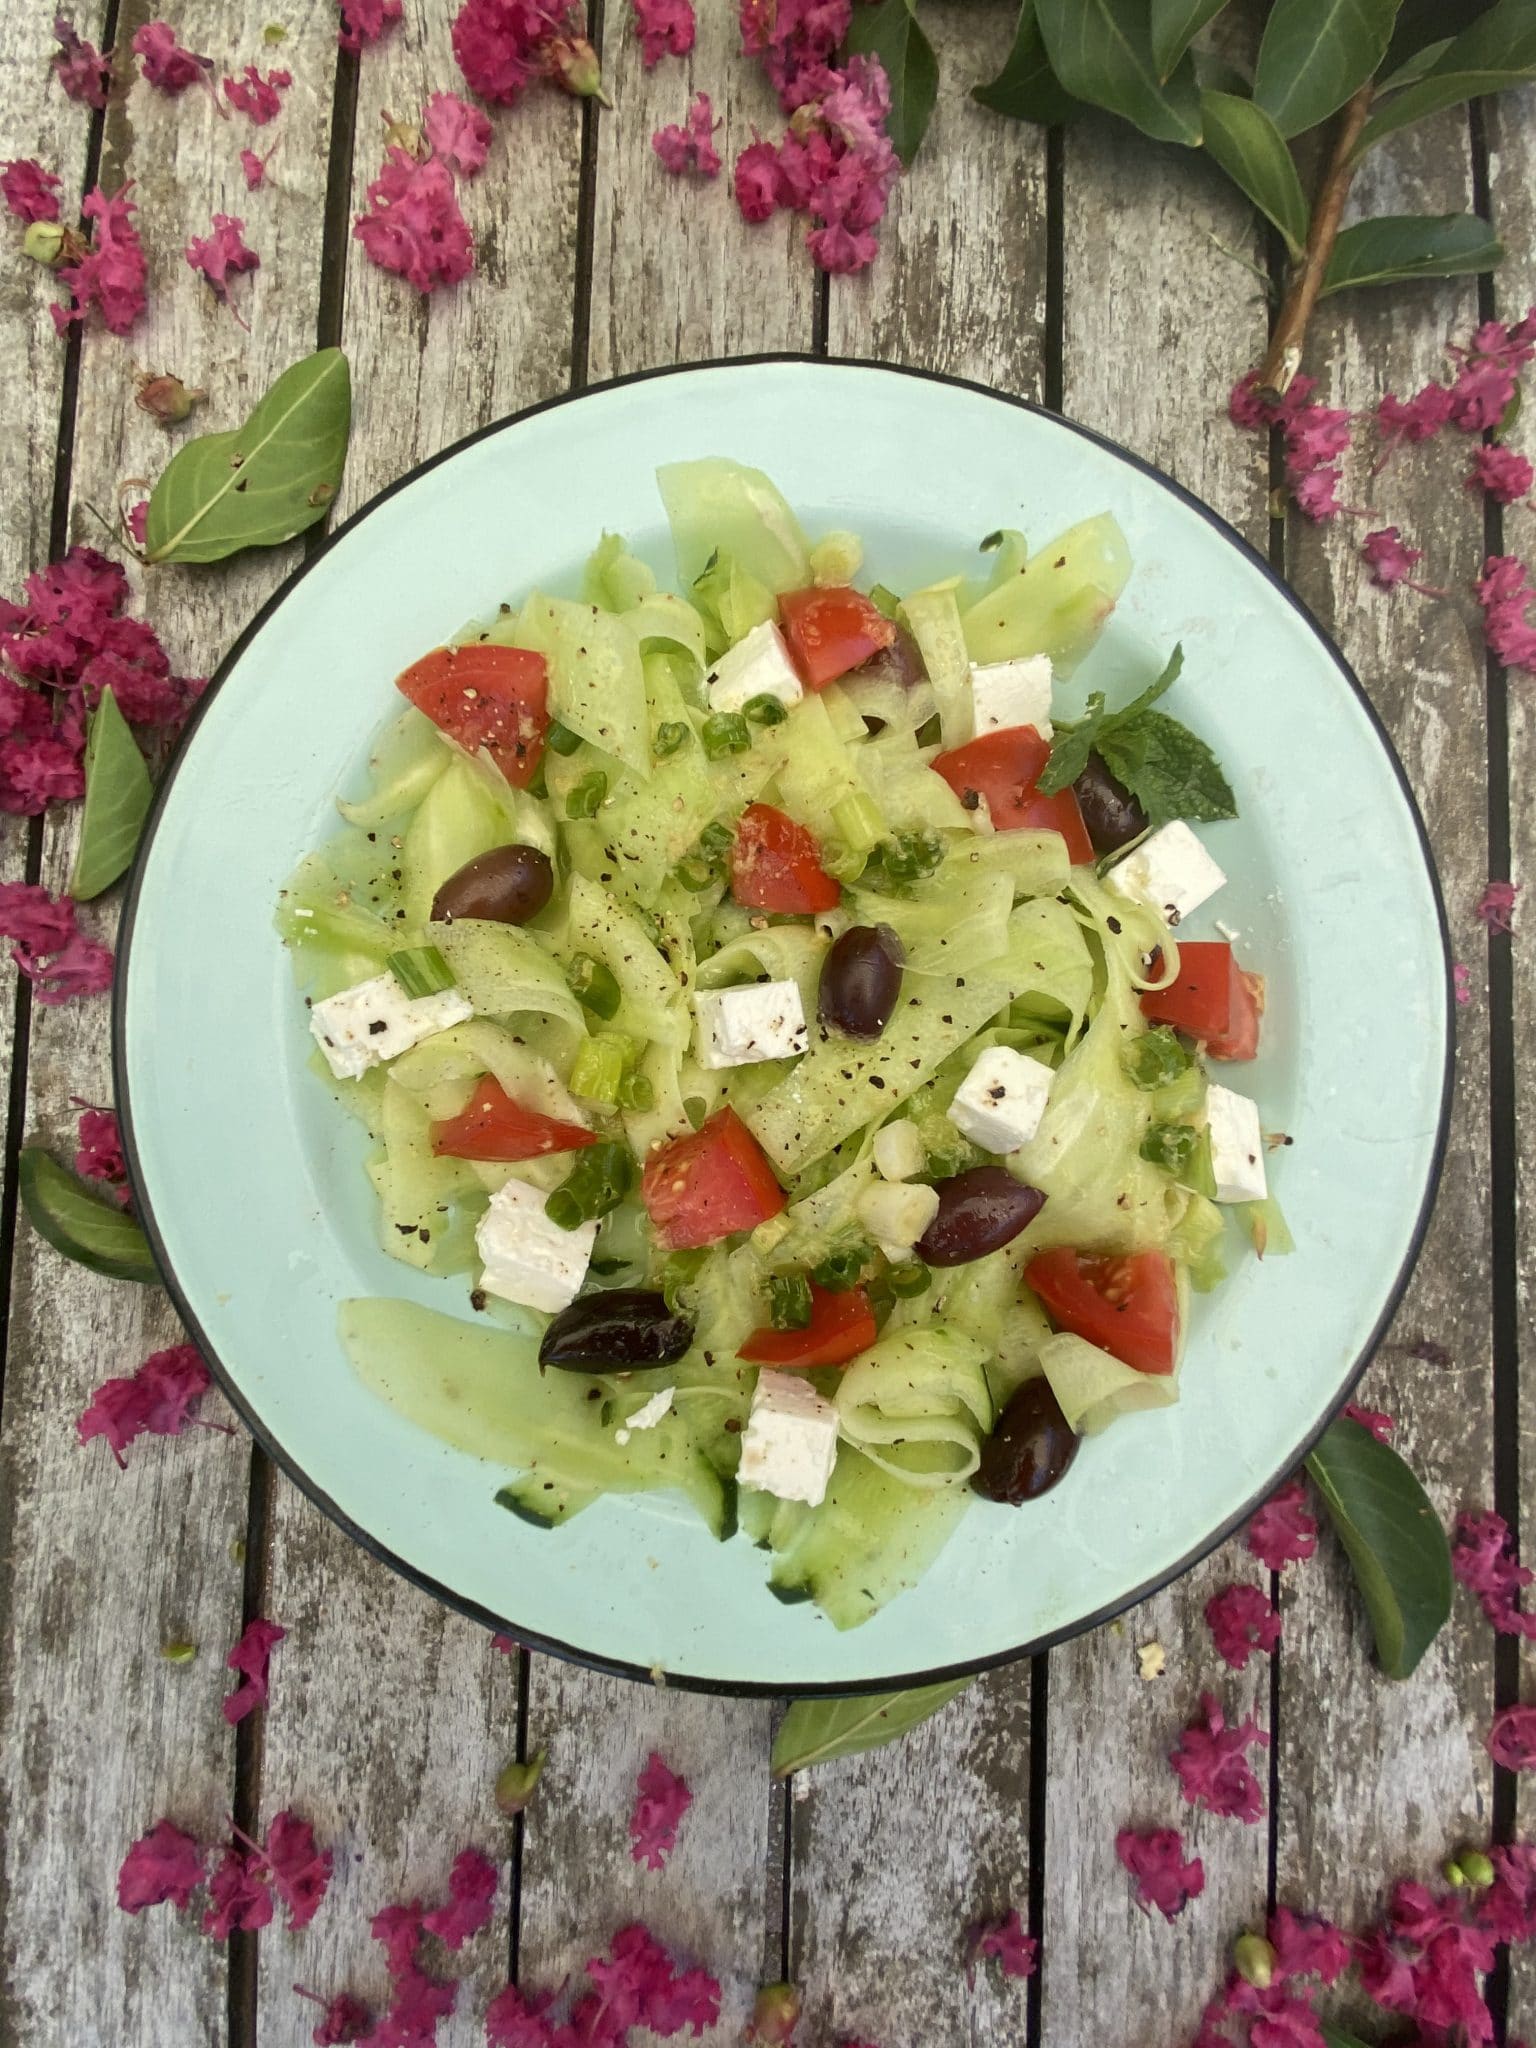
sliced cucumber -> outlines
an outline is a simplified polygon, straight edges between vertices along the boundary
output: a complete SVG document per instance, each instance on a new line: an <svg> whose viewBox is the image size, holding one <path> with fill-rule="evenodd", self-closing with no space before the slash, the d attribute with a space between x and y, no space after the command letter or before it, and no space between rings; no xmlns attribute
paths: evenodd
<svg viewBox="0 0 1536 2048"><path fill-rule="evenodd" d="M920 1578L942 1548L965 1511L972 1495L965 1485L951 1485L920 1492L886 1474L850 1446L842 1446L826 1499L817 1507L773 1526L779 1537L769 1587L781 1601L812 1599L840 1631L856 1627Z"/></svg>

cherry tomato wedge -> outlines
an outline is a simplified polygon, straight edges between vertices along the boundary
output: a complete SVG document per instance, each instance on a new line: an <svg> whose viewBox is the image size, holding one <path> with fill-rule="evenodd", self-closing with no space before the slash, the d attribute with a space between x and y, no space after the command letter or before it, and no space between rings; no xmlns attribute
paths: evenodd
<svg viewBox="0 0 1536 2048"><path fill-rule="evenodd" d="M784 1209L787 1199L759 1145L733 1108L727 1106L714 1113L697 1131L666 1143L650 1155L643 1168L641 1193L658 1243L666 1249L689 1249L707 1245L753 1227Z"/></svg>
<svg viewBox="0 0 1536 2048"><path fill-rule="evenodd" d="M967 809L977 809L979 799L984 797L995 830L1040 829L1058 831L1066 842L1069 860L1075 865L1093 861L1093 849L1074 790L1069 787L1052 796L1041 796L1035 785L1049 758L1050 746L1033 726L1018 726L989 733L936 757L930 765L945 779Z"/></svg>
<svg viewBox="0 0 1536 2048"><path fill-rule="evenodd" d="M822 869L817 842L811 832L771 805L758 803L748 806L739 819L731 854L731 893L739 904L772 912L807 913L829 910L840 902L840 885Z"/></svg>
<svg viewBox="0 0 1536 2048"><path fill-rule="evenodd" d="M519 1105L492 1076L486 1075L477 1085L468 1107L456 1116L432 1124L432 1149L439 1156L489 1161L519 1161L587 1147L597 1142L596 1134L584 1127Z"/></svg>
<svg viewBox="0 0 1536 2048"><path fill-rule="evenodd" d="M538 768L549 723L547 707L547 665L541 653L491 644L473 643L462 646L436 648L397 677L397 688L450 738L471 754L485 748L510 785L526 788Z"/></svg>
<svg viewBox="0 0 1536 2048"><path fill-rule="evenodd" d="M1145 992L1140 999L1143 1013L1155 1023L1166 1024L1204 1043L1210 1057L1233 1060L1250 1059L1257 1055L1264 986L1262 977L1242 971L1228 941L1184 941L1179 944L1179 974L1167 988Z"/></svg>
<svg viewBox="0 0 1536 2048"><path fill-rule="evenodd" d="M868 598L848 587L825 587L786 593L779 598L780 623L792 658L805 686L814 691L845 675L894 643L897 629Z"/></svg>
<svg viewBox="0 0 1536 2048"><path fill-rule="evenodd" d="M1037 1254L1025 1269L1025 1281L1061 1328L1092 1343L1134 1369L1154 1376L1173 1372L1178 1343L1178 1308L1173 1266L1166 1254L1150 1251L1122 1257L1091 1255L1065 1247Z"/></svg>
<svg viewBox="0 0 1536 2048"><path fill-rule="evenodd" d="M811 1283L812 1309L811 1321L805 1328L786 1330L765 1327L755 1330L741 1347L737 1356L753 1364L806 1369L844 1364L874 1344L878 1333L875 1317L863 1287L831 1293Z"/></svg>

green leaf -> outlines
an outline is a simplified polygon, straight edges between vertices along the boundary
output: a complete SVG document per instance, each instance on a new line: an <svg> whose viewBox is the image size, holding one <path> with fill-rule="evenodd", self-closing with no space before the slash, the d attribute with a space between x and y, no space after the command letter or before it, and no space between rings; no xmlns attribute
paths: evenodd
<svg viewBox="0 0 1536 2048"><path fill-rule="evenodd" d="M1452 38L1447 37L1427 45L1410 57L1398 68L1378 81L1377 90L1378 97L1397 90L1416 81L1432 68L1451 44Z"/></svg>
<svg viewBox="0 0 1536 2048"><path fill-rule="evenodd" d="M1506 441L1520 419L1523 407L1523 387L1517 383L1494 431L1494 440L1501 443Z"/></svg>
<svg viewBox="0 0 1536 2048"><path fill-rule="evenodd" d="M1441 216L1384 216L1358 223L1340 233L1325 273L1322 289L1323 296L1350 288L1419 278L1451 276L1480 272L1496 267L1504 255L1503 246L1488 223L1476 215L1460 214Z"/></svg>
<svg viewBox="0 0 1536 2048"><path fill-rule="evenodd" d="M1081 105L1062 89L1051 68L1036 17L1034 0L1022 0L1014 41L1002 71L991 81L973 88L972 97L979 104L1002 115L1048 126L1063 123L1082 111Z"/></svg>
<svg viewBox="0 0 1536 2048"><path fill-rule="evenodd" d="M1426 74L1375 109L1362 134L1357 153L1362 153L1391 133L1430 114L1480 95L1494 93L1536 78L1536 4L1531 0L1502 0L1449 43Z"/></svg>
<svg viewBox="0 0 1536 2048"><path fill-rule="evenodd" d="M898 1739L956 1697L972 1681L963 1678L916 1689L875 1695L825 1699L803 1699L792 1702L776 1736L771 1755L772 1773L781 1778L808 1766L864 1751Z"/></svg>
<svg viewBox="0 0 1536 2048"><path fill-rule="evenodd" d="M343 351L331 347L303 360L281 375L239 430L202 435L184 444L163 472L150 498L146 526L146 560L211 563L247 547L282 543L325 517L339 487L349 436L351 403L349 368Z"/></svg>
<svg viewBox="0 0 1536 2048"><path fill-rule="evenodd" d="M1426 46L1435 44L1460 32L1496 4L1498 0L1402 0L1392 38L1379 78L1383 86Z"/></svg>
<svg viewBox="0 0 1536 2048"><path fill-rule="evenodd" d="M62 1255L105 1276L153 1284L160 1278L145 1235L138 1223L111 1200L102 1198L65 1170L47 1153L36 1146L23 1148L19 1157L19 1188L24 1209L35 1230Z"/></svg>
<svg viewBox="0 0 1536 2048"><path fill-rule="evenodd" d="M1400 0L1275 0L1260 46L1255 72L1254 99L1270 114L1281 134L1290 137L1315 126L1343 105L1378 69L1391 40Z"/></svg>
<svg viewBox="0 0 1536 2048"><path fill-rule="evenodd" d="M1367 2044L1361 2042L1357 2036L1325 2022L1319 2022L1320 2030L1327 2048L1367 2048Z"/></svg>
<svg viewBox="0 0 1536 2048"><path fill-rule="evenodd" d="M1180 723L1162 712L1143 712L1133 724L1100 735L1099 750L1112 774L1136 797L1154 829L1181 817L1193 823L1222 821L1238 816L1234 795L1210 747Z"/></svg>
<svg viewBox="0 0 1536 2048"><path fill-rule="evenodd" d="M1171 76L1196 34L1224 8L1228 0L1151 0L1150 27L1151 46L1157 74L1164 81Z"/></svg>
<svg viewBox="0 0 1536 2048"><path fill-rule="evenodd" d="M1333 1422L1306 1463L1351 1563L1371 1621L1378 1663L1388 1677L1402 1680L1412 1673L1450 1613L1452 1594L1451 1557L1446 1535L1421 1484L1397 1452L1349 1417Z"/></svg>
<svg viewBox="0 0 1536 2048"><path fill-rule="evenodd" d="M885 127L904 166L911 165L931 119L937 97L938 69L933 50L916 19L913 0L881 0L879 5L856 8L847 43L849 51L879 57L890 83L891 110Z"/></svg>
<svg viewBox="0 0 1536 2048"><path fill-rule="evenodd" d="M1240 189L1280 231L1292 257L1301 257L1309 225L1309 211L1291 151L1268 114L1251 100L1212 90L1200 94L1205 148Z"/></svg>
<svg viewBox="0 0 1536 2048"><path fill-rule="evenodd" d="M110 688L104 688L91 720L84 759L85 789L80 839L68 892L78 900L90 900L111 885L131 864L151 801L152 787L145 761Z"/></svg>
<svg viewBox="0 0 1536 2048"><path fill-rule="evenodd" d="M1160 81L1151 48L1146 0L1034 0L1040 29L1055 75L1069 94L1127 119L1152 138L1195 147L1201 140L1199 103L1192 65L1186 56L1168 80Z"/></svg>
<svg viewBox="0 0 1536 2048"><path fill-rule="evenodd" d="M1056 737L1046 766L1037 779L1037 787L1043 795L1056 795L1082 773L1090 752L1098 747L1102 735L1132 724L1172 687L1183 667L1182 643L1178 644L1156 680L1117 712L1105 713L1103 693L1091 692L1086 701L1084 718L1073 722L1057 722Z"/></svg>

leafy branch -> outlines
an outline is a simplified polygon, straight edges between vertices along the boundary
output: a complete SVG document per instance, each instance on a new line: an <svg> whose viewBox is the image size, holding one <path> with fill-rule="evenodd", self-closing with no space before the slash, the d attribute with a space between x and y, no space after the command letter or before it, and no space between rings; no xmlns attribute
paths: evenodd
<svg viewBox="0 0 1536 2048"><path fill-rule="evenodd" d="M1362 159L1385 138L1449 107L1536 79L1536 0L1467 0L1453 9L1440 0L1270 0L1254 62L1241 68L1227 55L1232 0L1022 0L1010 55L997 77L972 89L975 102L1002 116L1056 127L1096 110L1126 121L1154 140L1189 149L1202 148L1279 233L1288 259L1287 285L1259 382L1282 394L1300 366L1309 321L1319 300L1344 289L1490 270L1504 254L1489 222L1475 214L1381 216L1340 228L1351 185ZM881 0L856 14L858 46L886 58L892 86L891 135L906 162L922 140L936 98L937 62L918 21L916 0ZM1309 204L1302 167L1323 165Z"/></svg>

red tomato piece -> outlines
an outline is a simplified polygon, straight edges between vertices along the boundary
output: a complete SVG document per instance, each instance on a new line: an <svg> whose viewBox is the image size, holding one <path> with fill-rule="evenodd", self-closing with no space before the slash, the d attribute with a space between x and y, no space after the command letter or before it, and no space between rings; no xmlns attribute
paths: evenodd
<svg viewBox="0 0 1536 2048"><path fill-rule="evenodd" d="M484 747L510 784L522 789L531 782L539 764L548 727L546 660L537 652L485 643L473 643L458 647L437 647L397 677L397 688L451 739L472 755Z"/></svg>
<svg viewBox="0 0 1536 2048"><path fill-rule="evenodd" d="M1166 1024L1204 1043L1209 1056L1220 1059L1251 1059L1257 1055L1264 990L1263 977L1242 971L1228 941L1188 941L1179 943L1179 976L1167 988L1145 992L1140 999L1143 1012L1153 1023Z"/></svg>
<svg viewBox="0 0 1536 2048"><path fill-rule="evenodd" d="M646 1161L642 1176L642 1197L659 1244L668 1250L698 1248L753 1227L784 1209L787 1199L759 1145L732 1106L715 1111L697 1131L662 1145Z"/></svg>
<svg viewBox="0 0 1536 2048"><path fill-rule="evenodd" d="M773 912L810 913L831 909L840 902L840 885L822 869L817 841L810 831L773 806L759 803L748 806L739 819L731 855L731 892L739 904Z"/></svg>
<svg viewBox="0 0 1536 2048"><path fill-rule="evenodd" d="M586 1147L597 1142L596 1134L584 1127L519 1105L492 1076L487 1075L478 1083L468 1107L456 1116L432 1124L432 1148L438 1156L490 1161L518 1161Z"/></svg>
<svg viewBox="0 0 1536 2048"><path fill-rule="evenodd" d="M826 1291L811 1282L812 1317L805 1328L786 1330L765 1327L754 1330L737 1354L748 1362L771 1366L804 1368L843 1365L875 1343L878 1332L874 1313L863 1287L855 1287L839 1292Z"/></svg>
<svg viewBox="0 0 1536 2048"><path fill-rule="evenodd" d="M1173 1262L1163 1253L1151 1251L1120 1257L1092 1255L1064 1247L1037 1254L1025 1270L1025 1281L1061 1328L1101 1348L1134 1369L1152 1375L1171 1374L1176 1361L1179 1330Z"/></svg>
<svg viewBox="0 0 1536 2048"><path fill-rule="evenodd" d="M896 641L896 628L869 599L848 587L826 587L787 593L779 598L780 623L793 660L804 685L813 692L857 668Z"/></svg>
<svg viewBox="0 0 1536 2048"><path fill-rule="evenodd" d="M1074 790L1069 787L1052 796L1040 795L1035 785L1049 758L1050 746L1033 726L1018 726L989 733L936 757L930 765L945 779L967 809L977 809L979 798L985 798L994 828L1000 831L1030 828L1056 831L1064 838L1072 865L1092 862L1094 854Z"/></svg>

